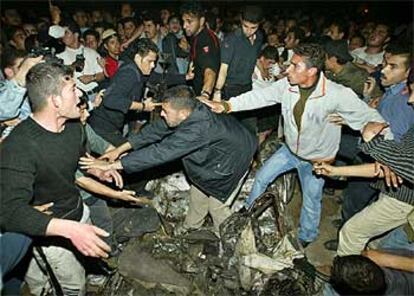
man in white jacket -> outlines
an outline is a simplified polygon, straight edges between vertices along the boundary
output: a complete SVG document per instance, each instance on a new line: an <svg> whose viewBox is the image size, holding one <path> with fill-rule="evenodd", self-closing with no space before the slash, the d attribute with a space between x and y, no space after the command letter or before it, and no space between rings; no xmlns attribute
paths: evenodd
<svg viewBox="0 0 414 296"><path fill-rule="evenodd" d="M312 163L317 162L332 162L339 148L341 129L333 120L339 116L353 129L360 130L369 122L385 122L376 110L371 108L358 97L352 90L327 79L321 71L325 58L325 53L322 47L316 44L303 44L294 49L290 65L287 69L287 77L276 82L267 88L254 90L220 103L205 101L215 112L232 112L256 109L281 102L284 121L284 128L285 144L269 158L258 172L251 192L246 202L246 206L250 207L256 198L262 194L273 181L280 175L292 169L297 169L303 194L303 200L300 218L299 233L299 239L304 247L317 238L321 212L321 202L324 179L313 174Z"/></svg>

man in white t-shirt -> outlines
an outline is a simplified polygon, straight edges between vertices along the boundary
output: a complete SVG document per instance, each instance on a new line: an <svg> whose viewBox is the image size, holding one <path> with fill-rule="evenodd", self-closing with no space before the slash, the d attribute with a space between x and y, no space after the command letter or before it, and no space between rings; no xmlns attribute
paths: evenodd
<svg viewBox="0 0 414 296"><path fill-rule="evenodd" d="M390 27L384 24L378 24L374 30L370 35L367 41L367 46L355 49L350 53L354 58L354 62L357 66L362 68L366 70L370 73L374 72L377 65L382 64L384 52L384 48L385 44L389 42L390 38Z"/></svg>
<svg viewBox="0 0 414 296"><path fill-rule="evenodd" d="M85 91L88 96L90 101L94 100L96 93L96 89L98 85L98 82L105 79L102 67L99 65L98 61L101 57L95 50L83 46L80 42L80 31L79 26L75 23L67 23L64 27L65 33L62 39L63 42L66 46L64 51L56 56L62 59L65 65L72 65L75 70L76 85L82 90ZM84 60L82 63L82 56Z"/></svg>

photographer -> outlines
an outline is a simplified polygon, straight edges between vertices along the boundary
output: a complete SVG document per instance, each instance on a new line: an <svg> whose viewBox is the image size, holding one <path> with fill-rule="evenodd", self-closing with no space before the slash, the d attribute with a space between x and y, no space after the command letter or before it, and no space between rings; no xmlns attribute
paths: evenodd
<svg viewBox="0 0 414 296"><path fill-rule="evenodd" d="M0 82L0 115L1 137L2 141L19 122L27 118L31 114L31 109L28 101L25 95L26 91L25 86L25 77L30 68L41 61L42 57L30 58L26 58L25 52L9 48L4 51L2 55L2 63L5 76L7 80Z"/></svg>
<svg viewBox="0 0 414 296"><path fill-rule="evenodd" d="M62 59L65 65L69 65L74 68L77 85L77 87L86 92L90 101L93 102L96 95L96 89L98 86L98 82L103 81L105 78L102 67L99 65L98 61L101 57L95 50L83 46L80 42L80 30L78 25L72 22L68 22L64 25L65 31L64 36L62 36L62 40L65 45L65 50L57 55L57 57Z"/></svg>

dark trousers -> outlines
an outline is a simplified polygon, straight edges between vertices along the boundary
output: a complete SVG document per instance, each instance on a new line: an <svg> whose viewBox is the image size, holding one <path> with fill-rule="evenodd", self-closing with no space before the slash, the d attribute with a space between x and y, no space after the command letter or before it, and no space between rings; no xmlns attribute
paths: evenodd
<svg viewBox="0 0 414 296"><path fill-rule="evenodd" d="M236 118L251 132L255 135L257 134L257 121L256 110L247 111L232 113L232 115ZM252 84L242 85L228 85L226 84L223 89L223 100L227 100L231 98L242 94L251 90L252 88Z"/></svg>
<svg viewBox="0 0 414 296"><path fill-rule="evenodd" d="M349 180L347 186L343 192L342 214L343 224L347 221L354 215L360 211L364 208L374 200L377 194L376 190L370 187L372 180L365 178L353 178Z"/></svg>
<svg viewBox="0 0 414 296"><path fill-rule="evenodd" d="M111 248L116 247L116 242L114 238L113 229L113 220L106 202L105 200L92 196L84 200L89 207L90 211L90 217L92 224L104 230L110 234L108 237L101 237Z"/></svg>
<svg viewBox="0 0 414 296"><path fill-rule="evenodd" d="M26 254L32 242L31 238L28 237L22 234L6 232L0 235L0 248L1 252L0 257L0 274L2 278L1 283L4 279L4 285L3 289L0 289L2 291L2 295L20 295L20 287L24 276L24 272L13 273L18 269L17 267L23 258Z"/></svg>
<svg viewBox="0 0 414 296"><path fill-rule="evenodd" d="M342 218L344 223L350 219L354 215L360 211L373 201L375 198L377 191L369 186L374 179L360 178L349 178L347 185L343 192L342 199L343 199L342 208ZM361 163L372 162L369 156L362 153L359 147L360 140L360 136L359 132L354 131L348 128L344 128L342 133L340 147L337 156L338 161L344 162L345 164L349 165Z"/></svg>

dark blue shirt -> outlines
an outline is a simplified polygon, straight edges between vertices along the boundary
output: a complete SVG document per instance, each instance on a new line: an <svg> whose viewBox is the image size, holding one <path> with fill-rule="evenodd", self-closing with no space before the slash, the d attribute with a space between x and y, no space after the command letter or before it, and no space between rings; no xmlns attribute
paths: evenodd
<svg viewBox="0 0 414 296"><path fill-rule="evenodd" d="M229 34L224 40L221 47L221 63L227 64L228 68L226 80L226 85L247 85L252 83L252 76L256 62L262 46L263 40L263 35L257 30L256 35L253 45L240 28L233 33Z"/></svg>
<svg viewBox="0 0 414 296"><path fill-rule="evenodd" d="M378 107L379 112L389 124L395 140L399 142L402 137L414 123L414 108L408 102L409 93L403 93L406 86L406 82L402 82L387 88L382 100Z"/></svg>

